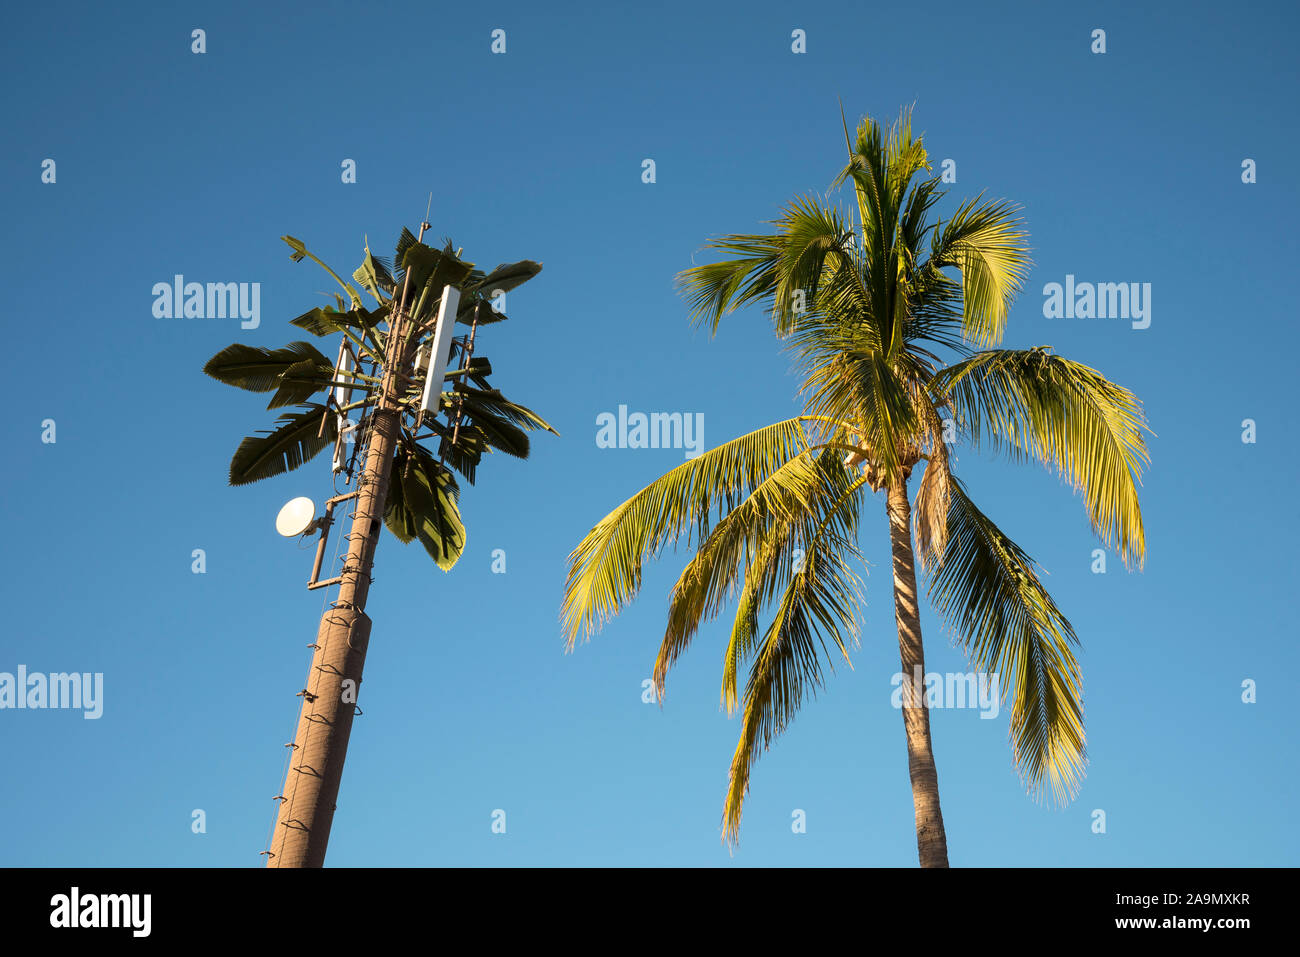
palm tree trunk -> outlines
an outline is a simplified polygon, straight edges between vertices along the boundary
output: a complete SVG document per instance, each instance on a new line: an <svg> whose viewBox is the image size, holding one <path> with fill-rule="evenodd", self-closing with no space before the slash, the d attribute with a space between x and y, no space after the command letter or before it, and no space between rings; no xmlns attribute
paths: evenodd
<svg viewBox="0 0 1300 957"><path fill-rule="evenodd" d="M905 478L888 489L887 505L890 527L896 618L903 678L903 717L907 742L909 769L913 795L919 860L922 867L948 867L946 837L941 813L936 770L932 747L928 712L923 694L918 702L913 700L913 680L918 673L924 682L925 668L911 530L911 518Z"/></svg>

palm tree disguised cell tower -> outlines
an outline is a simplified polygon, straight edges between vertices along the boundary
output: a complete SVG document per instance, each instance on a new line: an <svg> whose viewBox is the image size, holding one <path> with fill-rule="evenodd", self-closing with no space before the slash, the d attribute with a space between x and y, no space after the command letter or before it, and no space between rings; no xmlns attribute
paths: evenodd
<svg viewBox="0 0 1300 957"><path fill-rule="evenodd" d="M367 250L352 279L376 300L376 309L365 309L358 288L344 281L294 237L285 236L295 262L310 257L335 278L349 299L336 295L337 308L313 309L291 322L316 336L343 335L335 363L306 341L271 351L235 343L213 357L203 370L219 381L252 391L275 392L267 408L303 407L281 416L277 430L243 440L231 461L230 483L240 486L294 469L332 445L334 474L354 489L329 498L319 519L310 498L295 498L280 511L276 530L290 538L320 532L309 590L338 586L338 594L321 618L295 733L270 847L264 851L269 867L320 867L324 862L371 631L366 606L376 545L384 525L404 544L418 539L441 569L449 571L464 549L466 535L458 510L458 474L472 484L482 455L496 450L523 459L529 454L528 430L556 431L532 411L510 401L489 383L490 361L473 355L477 326L504 321L503 295L541 272L540 264L527 260L499 266L487 275L462 259L449 240L440 251L421 242L430 223L423 222L418 237L403 228L392 268ZM349 501L353 506L345 561L337 577L319 579L335 508ZM466 336L455 336L457 322L470 327ZM421 443L437 438L437 456ZM325 404L310 401L323 391ZM461 367L447 371L454 356Z"/></svg>

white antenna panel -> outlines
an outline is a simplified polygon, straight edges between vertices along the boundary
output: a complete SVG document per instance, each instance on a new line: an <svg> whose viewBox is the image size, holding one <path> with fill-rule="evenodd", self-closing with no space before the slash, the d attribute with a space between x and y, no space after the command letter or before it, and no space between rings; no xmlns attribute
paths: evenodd
<svg viewBox="0 0 1300 957"><path fill-rule="evenodd" d="M422 411L435 414L439 411L443 380L446 372L460 294L457 288L449 285L444 287L432 344L432 350L429 371L427 375L421 406Z"/></svg>
<svg viewBox="0 0 1300 957"><path fill-rule="evenodd" d="M354 369L353 355L345 343L343 347L334 377L336 381L346 381L348 376ZM350 401L352 389L348 386L335 386L334 395L337 405L340 409Z"/></svg>

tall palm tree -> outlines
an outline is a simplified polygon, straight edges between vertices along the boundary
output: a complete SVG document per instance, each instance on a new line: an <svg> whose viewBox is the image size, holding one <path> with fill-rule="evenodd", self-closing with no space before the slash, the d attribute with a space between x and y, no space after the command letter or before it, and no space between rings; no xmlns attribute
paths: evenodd
<svg viewBox="0 0 1300 957"><path fill-rule="evenodd" d="M491 362L472 353L478 325L504 321L497 297L540 273L541 265L530 260L500 266L487 275L461 259L449 242L439 251L404 229L396 245L396 272L367 249L349 284L293 237L283 237L295 262L311 257L337 281L349 299L336 295L337 308L314 308L291 322L316 336L342 335L336 362L305 341L270 350L234 343L210 359L203 370L218 381L252 391L273 393L268 409L297 405L270 434L244 438L230 463L230 484L243 485L295 469L333 444L335 474L359 468L351 498L354 506L346 560L337 579L338 597L321 621L301 713L267 864L276 868L323 865L370 633L370 618L364 613L374 555L383 524L404 544L417 539L441 569L448 572L462 554L467 535L458 510L459 488L454 472L472 484L482 455L496 450L521 459L529 455L528 429L554 431L543 419L490 386ZM455 385L445 392L442 382L430 383L435 415L423 410L425 381L437 364L429 360L445 288L459 288L459 309L441 319L471 326L460 348L460 367L445 374ZM358 286L374 297L376 308L365 308ZM351 455L343 436L356 435ZM439 439L437 455L424 442ZM311 401L325 391L325 403Z"/></svg>
<svg viewBox="0 0 1300 957"><path fill-rule="evenodd" d="M1026 233L1009 204L977 199L960 204L947 221L926 218L942 195L923 146L906 112L888 131L867 118L845 139L850 161L832 185L852 184L857 220L813 196L794 199L766 235L728 235L707 245L735 258L687 269L678 277L696 320L715 331L725 313L762 302L803 373L804 414L742 436L681 465L636 494L602 519L571 553L562 609L569 649L636 597L645 560L684 537L700 544L671 591L667 626L653 672L661 703L667 670L731 598L737 605L724 658L721 699L729 715L740 707L742 720L723 811L723 839L735 842L753 762L788 724L808 694L823 684L823 663L833 664L827 638L845 660L858 635L860 513L870 495L883 491L892 555L895 615L904 682L902 706L921 866L947 866L948 858L926 702L913 695L913 676L925 674L915 556L919 550L930 598L978 672L1001 675L1015 763L1030 791L1066 800L1076 793L1086 760L1075 632L1044 587L1029 556L972 502L953 470L948 446L954 440L1053 468L1081 494L1094 532L1132 567L1144 559L1144 535L1136 488L1147 457L1140 400L1096 371L1043 349L997 349L1029 264ZM918 465L923 469L912 501L907 482ZM741 663L748 667L742 705L738 688ZM770 606L772 620L760 628L760 613Z"/></svg>

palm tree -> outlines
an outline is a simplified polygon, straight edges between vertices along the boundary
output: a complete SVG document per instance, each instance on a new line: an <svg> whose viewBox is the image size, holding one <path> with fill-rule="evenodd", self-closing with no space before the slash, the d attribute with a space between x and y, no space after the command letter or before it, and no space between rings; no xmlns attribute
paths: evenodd
<svg viewBox="0 0 1300 957"><path fill-rule="evenodd" d="M477 326L506 320L497 297L540 273L540 264L528 261L502 265L486 275L453 251L450 241L439 251L404 228L396 245L396 272L367 249L352 286L292 237L284 236L295 262L311 257L339 283L348 299L336 294L336 308L314 308L291 322L315 336L342 335L337 362L303 340L275 350L234 343L209 360L203 371L221 382L251 391L273 393L268 409L296 406L271 433L244 438L230 463L230 484L243 485L295 469L333 444L335 472L351 478L359 461L355 491L339 497L355 501L347 557L337 582L340 594L322 620L302 707L268 864L274 868L323 865L370 632L370 620L364 612L381 521L403 544L418 540L441 569L449 572L462 553L467 535L457 507L460 492L455 472L472 485L483 454L498 451L521 459L529 456L528 430L556 431L532 411L511 401L490 385L491 363L473 352ZM459 309L445 319L470 325L469 335L459 344L461 367L444 375L455 382L451 391L436 390L435 415L422 411L435 329L444 288L459 288ZM376 308L364 307L358 285L374 297ZM439 439L437 455L424 442ZM325 391L325 402L311 401ZM445 408L447 422L436 421Z"/></svg>
<svg viewBox="0 0 1300 957"><path fill-rule="evenodd" d="M1055 469L1082 496L1093 530L1131 566L1144 560L1144 535L1136 488L1147 456L1140 400L1096 371L1043 349L1000 349L1008 312L1029 268L1025 233L1011 205L979 198L961 204L945 222L926 218L942 196L938 178L917 178L930 164L906 112L889 130L865 118L852 138L844 125L849 162L832 187L852 183L857 222L815 197L798 197L784 209L771 234L726 236L707 245L735 258L687 269L677 278L691 300L693 320L716 330L723 315L747 304L764 303L803 374L804 414L739 437L674 469L620 505L590 531L570 556L562 610L569 648L595 631L637 595L644 561L671 543L698 536L698 548L671 591L667 626L653 672L661 703L667 670L731 598L736 609L724 658L721 700L729 715L739 707L743 716L723 811L723 839L735 842L753 763L823 680L823 663L833 664L827 638L844 659L858 635L860 510L871 494L883 491L892 553L895 614L903 677L903 715L921 866L948 866L927 704L913 695L912 676L925 674L913 532L932 601L978 673L1000 674L1015 763L1030 791L1064 800L1076 794L1085 763L1080 674L1073 652L1075 633L1044 587L1029 556L971 501L952 467L948 444L957 441ZM918 465L924 468L912 502L907 482ZM742 706L737 683L741 664L748 666ZM760 613L770 606L771 621L760 628Z"/></svg>

